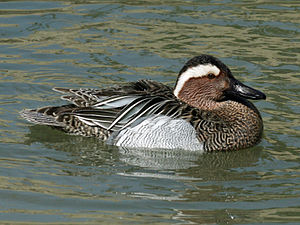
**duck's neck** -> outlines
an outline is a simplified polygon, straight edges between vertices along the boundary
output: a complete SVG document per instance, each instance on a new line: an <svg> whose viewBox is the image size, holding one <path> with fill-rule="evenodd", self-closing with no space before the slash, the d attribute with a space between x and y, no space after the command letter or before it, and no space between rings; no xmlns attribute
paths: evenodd
<svg viewBox="0 0 300 225"><path fill-rule="evenodd" d="M201 110L210 111L216 110L221 107L222 107L223 103L222 102L218 102L206 97L205 95L197 93L196 92L192 94L188 93L184 93L180 92L178 96L176 96L177 98L191 106L192 106Z"/></svg>
<svg viewBox="0 0 300 225"><path fill-rule="evenodd" d="M210 100L204 100L196 102L192 102L188 100L185 100L186 103L197 108L201 111L209 111L211 116L206 120L210 122L212 127L218 126L214 132L209 133L205 130L199 130L199 140L204 142L205 150L210 151L218 150L239 149L251 147L258 143L261 138L263 129L263 125L261 117L258 111L252 103L246 100L238 101L229 100L218 102Z"/></svg>
<svg viewBox="0 0 300 225"><path fill-rule="evenodd" d="M217 102L212 100L206 99L200 99L200 100L196 102L187 100L184 100L186 103L192 106L201 110L208 111L215 111L222 107L224 103L222 102Z"/></svg>

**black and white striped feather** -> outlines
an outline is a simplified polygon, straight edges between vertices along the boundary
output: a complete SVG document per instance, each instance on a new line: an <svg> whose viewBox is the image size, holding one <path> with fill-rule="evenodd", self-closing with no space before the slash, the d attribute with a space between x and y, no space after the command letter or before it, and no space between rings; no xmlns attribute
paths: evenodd
<svg viewBox="0 0 300 225"><path fill-rule="evenodd" d="M70 102L72 104L55 107L45 107L34 110L28 110L21 114L24 118L31 122L38 124L43 124L57 127L72 126L77 126L72 120L77 120L89 127L99 127L108 131L117 131L129 126L142 117L147 117L153 115L164 115L172 117L177 117L180 113L180 108L183 104L175 98L170 87L154 81L144 80L131 83L126 85L105 89L76 89L54 88L54 90L64 94L61 98Z"/></svg>

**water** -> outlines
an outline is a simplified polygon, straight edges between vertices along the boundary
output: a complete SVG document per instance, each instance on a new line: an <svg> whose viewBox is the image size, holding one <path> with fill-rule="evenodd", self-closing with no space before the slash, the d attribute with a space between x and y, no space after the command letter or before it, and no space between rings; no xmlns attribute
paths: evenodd
<svg viewBox="0 0 300 225"><path fill-rule="evenodd" d="M0 175L0 222L11 224L25 223L30 224L54 223L63 224L300 224L299 152L300 142L299 112L300 38L300 3L296 1L201 1L142 1L138 2L118 1L92 1L0 1L0 8ZM43 126L33 126L20 118L17 112L25 108L34 108L49 105L63 104L58 94L52 91L52 87L101 87L145 78L159 81L172 85L180 68L186 60L202 53L212 54L222 59L231 69L238 79L266 93L268 100L254 102L263 115L265 128L263 140L259 145L250 149L234 152L203 154L173 151L130 151L104 145L96 139L70 136Z"/></svg>

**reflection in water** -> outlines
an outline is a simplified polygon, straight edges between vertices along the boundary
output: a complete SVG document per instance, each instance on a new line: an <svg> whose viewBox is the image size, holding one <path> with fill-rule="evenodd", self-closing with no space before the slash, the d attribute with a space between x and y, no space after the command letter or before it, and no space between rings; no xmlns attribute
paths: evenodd
<svg viewBox="0 0 300 225"><path fill-rule="evenodd" d="M111 146L107 146L97 139L78 136L71 136L47 127L35 125L30 127L30 131L27 135L26 144L41 143L49 149L54 149L71 154L72 158L60 159L60 163L64 161L83 168L75 171L65 169L65 172L73 176L91 177L96 175L94 169L88 170L84 168L107 168L101 171L101 175L119 176L118 181L124 180L128 189L119 198L130 198L142 200L169 202L186 202L188 208L189 202L206 202L205 207L202 203L194 209L175 209L173 219L198 223L211 223L215 221L237 221L245 213L260 215L260 218L268 218L272 221L277 221L276 213L287 212L286 209L277 210L271 209L253 209L253 205L246 202L251 201L256 201L263 199L273 204L281 200L277 193L278 200L274 198L274 193L271 186L281 184L280 180L274 182L269 173L265 173L267 167L257 171L256 167L262 155L262 147L255 148L238 151L199 154L194 152L162 150L121 149ZM56 186L48 190L56 196L65 197L69 194L75 194L81 199L95 199L102 200L103 196L98 194L91 196L84 191L59 191ZM132 178L142 179L146 188L137 188L128 181ZM165 182L172 186L172 191L162 189ZM50 158L54 162L59 160L55 158ZM112 199L105 195L105 200ZM297 204L290 202L291 206ZM287 189L292 183L287 184ZM231 208L226 209L232 203ZM207 211L207 207L213 209ZM253 218L248 220L253 221Z"/></svg>
<svg viewBox="0 0 300 225"><path fill-rule="evenodd" d="M121 161L129 165L152 169L180 170L189 169L191 178L196 177L200 178L199 173L203 175L209 171L217 173L217 171L225 171L232 168L245 167L253 165L257 161L260 156L261 148L257 147L250 150L242 150L237 152L201 153L191 151L175 150L153 149L133 149L119 148L115 146L109 146L97 139L78 136L71 136L45 126L33 125L35 126L30 126L30 132L27 136L26 144L30 144L35 142L43 144L48 148L69 152L74 156L79 156L74 163L86 166L100 166L110 162Z"/></svg>
<svg viewBox="0 0 300 225"><path fill-rule="evenodd" d="M120 160L129 164L130 165L137 166L145 168L159 169L172 170L187 169L191 167L196 166L195 162L200 156L201 158L202 153L193 152L189 151L174 150L156 149L133 149L123 148L119 147L120 155Z"/></svg>
<svg viewBox="0 0 300 225"><path fill-rule="evenodd" d="M27 136L26 144L30 144L36 142L41 143L50 148L62 151L66 151L71 153L75 156L79 156L76 160L76 164L88 166L92 165L95 166L100 166L107 163L119 160L127 164L144 168L165 169L187 169L193 166L196 166L195 162L201 154L195 152L174 150L174 151L169 150L133 149L118 148L115 146L109 146L97 139L77 136L71 136L47 127L35 125L36 126L30 126L30 132Z"/></svg>

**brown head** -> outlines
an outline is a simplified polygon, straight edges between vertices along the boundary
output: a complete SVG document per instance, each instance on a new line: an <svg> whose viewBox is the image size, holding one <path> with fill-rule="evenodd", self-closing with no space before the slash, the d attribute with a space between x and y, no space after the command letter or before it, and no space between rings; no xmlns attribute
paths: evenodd
<svg viewBox="0 0 300 225"><path fill-rule="evenodd" d="M219 103L226 99L248 98L253 99L265 99L266 97L263 93L247 86L234 78L228 67L215 57L208 55L201 55L193 58L186 63L179 73L174 90L174 95L179 99L197 108L205 110L212 110L218 107Z"/></svg>

